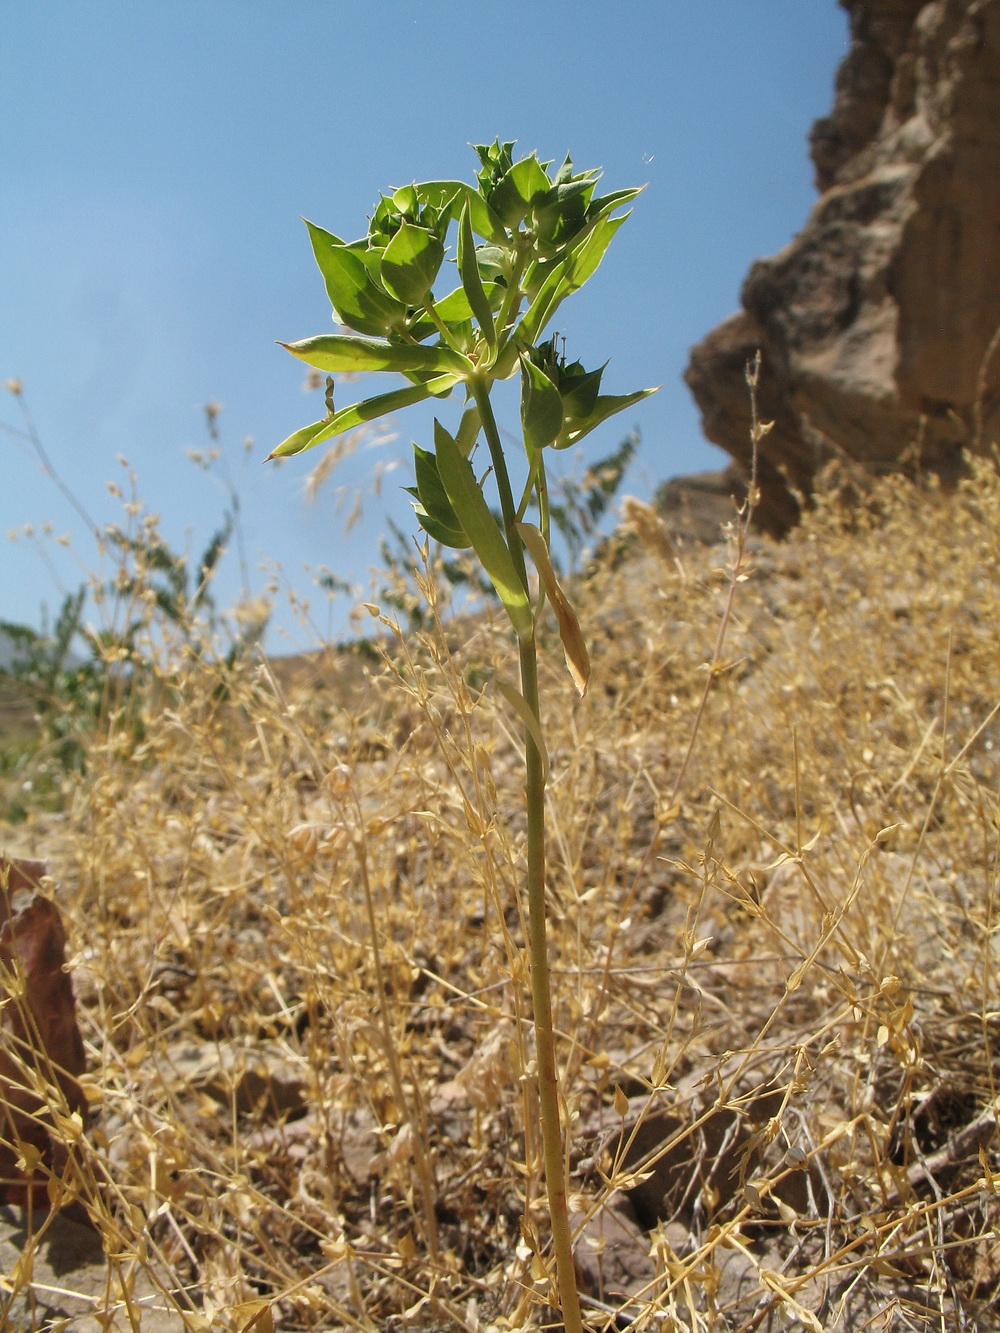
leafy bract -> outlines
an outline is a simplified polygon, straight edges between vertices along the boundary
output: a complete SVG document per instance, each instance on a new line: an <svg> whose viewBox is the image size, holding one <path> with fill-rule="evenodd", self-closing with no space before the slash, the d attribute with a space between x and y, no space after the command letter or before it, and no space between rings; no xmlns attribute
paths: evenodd
<svg viewBox="0 0 1000 1333"><path fill-rule="evenodd" d="M499 241L507 239L503 224L493 211L481 193L465 182L455 181L431 181L421 183L415 187L419 198L430 204L449 211L451 217L457 219L465 206L469 207L471 221L474 231L482 237Z"/></svg>
<svg viewBox="0 0 1000 1333"><path fill-rule="evenodd" d="M458 517L441 480L435 455L414 444L416 485L415 492L418 503L415 508L420 524L428 534L443 545L459 549L467 548L472 544Z"/></svg>
<svg viewBox="0 0 1000 1333"><path fill-rule="evenodd" d="M379 286L370 272L362 255L335 236L307 220L314 256L323 276L327 292L338 322L363 334L378 336L406 327L407 307Z"/></svg>
<svg viewBox="0 0 1000 1333"><path fill-rule="evenodd" d="M532 346L565 294L567 259L562 259L549 268L541 285L516 329L513 342L520 349L526 349Z"/></svg>
<svg viewBox="0 0 1000 1333"><path fill-rule="evenodd" d="M523 220L536 199L548 193L551 183L537 156L533 154L512 165L488 196L489 206L507 228L515 227Z"/></svg>
<svg viewBox="0 0 1000 1333"><path fill-rule="evenodd" d="M558 389L546 373L526 356L521 356L521 423L525 441L531 451L539 451L557 439L563 426L563 403Z"/></svg>
<svg viewBox="0 0 1000 1333"><path fill-rule="evenodd" d="M438 471L448 497L460 522L507 612L518 639L529 641L533 634L533 621L527 590L518 575L508 546L475 478L470 462L461 452L456 441L440 423L435 421L435 440Z"/></svg>
<svg viewBox="0 0 1000 1333"><path fill-rule="evenodd" d="M427 228L409 223L405 218L383 252L380 270L382 283L390 293L409 306L424 305L444 258L444 246L436 234Z"/></svg>
<svg viewBox="0 0 1000 1333"><path fill-rule="evenodd" d="M618 218L600 217L587 225L571 242L565 255L546 269L544 279L513 335L517 344L522 349L532 346L563 300L584 285L599 265L608 246L618 228L630 215L626 214Z"/></svg>
<svg viewBox="0 0 1000 1333"><path fill-rule="evenodd" d="M463 286L459 287L434 302L434 309L439 319L449 326L473 320L473 311ZM502 285L494 282L483 282L483 289L491 308L499 308L503 298L504 289ZM417 330L416 326L411 326L411 333L416 334ZM435 325L429 325L430 332L434 330Z"/></svg>
<svg viewBox="0 0 1000 1333"><path fill-rule="evenodd" d="M472 545L463 530L450 528L428 514L416 496L416 488L408 487L404 489L414 498L411 502L416 517L420 526L433 540L446 547L454 549L467 549Z"/></svg>
<svg viewBox="0 0 1000 1333"><path fill-rule="evenodd" d="M567 448L578 443L593 430L611 417L625 410L657 391L659 385L621 396L610 395L598 397L594 408L585 418L566 421L557 440L553 441L553 447L559 449Z"/></svg>
<svg viewBox="0 0 1000 1333"><path fill-rule="evenodd" d="M559 380L559 390L562 396L564 413L567 423L584 419L592 413L596 407L602 375L608 363L590 372L586 371L580 363L576 362L564 369Z"/></svg>
<svg viewBox="0 0 1000 1333"><path fill-rule="evenodd" d="M595 184L594 179L578 178L562 183L558 183L535 203L533 214L536 233L550 245L557 245L569 239L584 226L587 219L587 206Z"/></svg>
<svg viewBox="0 0 1000 1333"><path fill-rule="evenodd" d="M463 413L456 439L460 451L464 457L469 457L478 437L482 425L480 412L477 404L473 401L468 405Z"/></svg>

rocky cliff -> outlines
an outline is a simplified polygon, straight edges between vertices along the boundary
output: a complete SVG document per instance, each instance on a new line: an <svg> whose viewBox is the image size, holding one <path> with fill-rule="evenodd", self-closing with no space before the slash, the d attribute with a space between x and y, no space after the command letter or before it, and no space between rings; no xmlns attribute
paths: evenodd
<svg viewBox="0 0 1000 1333"><path fill-rule="evenodd" d="M954 476L964 448L981 448L997 438L1000 416L1000 0L839 0L850 16L851 48L838 71L833 111L814 125L809 139L820 196L803 230L782 252L752 265L741 292L742 308L693 348L685 377L702 412L704 433L745 467L749 457L749 403L743 367L759 347L764 355L759 411L776 424L762 445L760 522L778 533L796 520L799 494L808 494L815 471L831 457L844 454L876 470L912 465Z"/></svg>

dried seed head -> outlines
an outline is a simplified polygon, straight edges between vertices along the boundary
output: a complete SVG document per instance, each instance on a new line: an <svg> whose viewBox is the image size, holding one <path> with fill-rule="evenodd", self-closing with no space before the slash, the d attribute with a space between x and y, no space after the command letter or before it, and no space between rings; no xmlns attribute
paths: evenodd
<svg viewBox="0 0 1000 1333"><path fill-rule="evenodd" d="M352 775L349 767L343 763L333 767L324 778L322 784L331 795L337 797L345 795L350 789Z"/></svg>
<svg viewBox="0 0 1000 1333"><path fill-rule="evenodd" d="M310 858L314 857L318 851L323 830L320 826L314 823L302 823L293 827L287 834L287 841L296 852L303 857Z"/></svg>

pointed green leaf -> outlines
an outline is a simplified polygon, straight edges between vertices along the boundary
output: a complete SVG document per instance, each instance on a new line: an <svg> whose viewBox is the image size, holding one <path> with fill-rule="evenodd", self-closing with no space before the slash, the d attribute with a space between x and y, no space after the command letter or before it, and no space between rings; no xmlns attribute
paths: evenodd
<svg viewBox="0 0 1000 1333"><path fill-rule="evenodd" d="M381 290L380 279L381 262L386 245L372 244L370 238L363 238L358 240L347 243L344 248L361 262L369 277L379 290Z"/></svg>
<svg viewBox="0 0 1000 1333"><path fill-rule="evenodd" d="M423 306L444 259L444 247L440 240L432 231L404 220L387 245L382 257L380 274L382 283L389 292L408 306Z"/></svg>
<svg viewBox="0 0 1000 1333"><path fill-rule="evenodd" d="M531 450L540 450L552 443L557 439L563 427L563 405L560 393L549 377L526 356L521 356L521 398L520 411L522 428L526 442Z"/></svg>
<svg viewBox="0 0 1000 1333"><path fill-rule="evenodd" d="M587 206L594 188L594 180L579 179L557 184L536 201L532 210L537 235L550 244L560 244L575 235L584 225L587 219Z"/></svg>
<svg viewBox="0 0 1000 1333"><path fill-rule="evenodd" d="M551 183L536 156L532 154L513 165L487 197L489 206L507 227L515 227L523 220L536 198L546 193L551 187Z"/></svg>
<svg viewBox="0 0 1000 1333"><path fill-rule="evenodd" d="M306 220L316 261L323 276L328 296L339 322L361 333L375 336L404 328L407 307L384 292L373 279L360 255L332 234Z"/></svg>
<svg viewBox="0 0 1000 1333"><path fill-rule="evenodd" d="M506 272L509 267L507 252L500 246L487 243L476 247L477 265L485 283L489 282L500 283L504 290L506 289Z"/></svg>
<svg viewBox="0 0 1000 1333"><path fill-rule="evenodd" d="M462 286L476 320L490 347L496 348L496 332L491 307L484 289L479 269L469 210L467 206L463 208L459 224L457 257Z"/></svg>
<svg viewBox="0 0 1000 1333"><path fill-rule="evenodd" d="M465 357L442 345L428 347L417 344L392 343L368 338L333 334L319 336L291 343L278 343L300 360L328 372L396 371L403 373L410 371L426 371L441 374L453 373L461 377L473 373L473 366Z"/></svg>
<svg viewBox="0 0 1000 1333"><path fill-rule="evenodd" d="M473 319L473 311L463 287L459 287L436 301L434 307L440 319L448 326ZM483 289L492 309L501 306L505 289L501 284L488 282L483 284Z"/></svg>
<svg viewBox="0 0 1000 1333"><path fill-rule="evenodd" d="M603 373L608 363L590 372L585 371L581 364L577 362L563 370L559 380L559 389L563 400L564 414L567 421L579 420L585 418L595 409Z"/></svg>
<svg viewBox="0 0 1000 1333"><path fill-rule="evenodd" d="M458 550L471 548L472 544L463 530L450 528L428 515L417 500L412 502L415 515L421 528L435 541L443 546Z"/></svg>
<svg viewBox="0 0 1000 1333"><path fill-rule="evenodd" d="M395 189L391 197L392 203L401 214L408 218L412 218L416 216L418 205L418 199L416 186L412 184Z"/></svg>
<svg viewBox="0 0 1000 1333"><path fill-rule="evenodd" d="M562 260L551 267L541 287L516 328L514 337L521 348L533 346L538 340L539 335L562 297L565 280L567 260Z"/></svg>
<svg viewBox="0 0 1000 1333"><path fill-rule="evenodd" d="M557 449L567 448L577 443L598 426L611 417L625 410L658 390L659 385L629 394L620 396L602 396L598 397L593 411L585 419L567 421L553 447Z"/></svg>
<svg viewBox="0 0 1000 1333"><path fill-rule="evenodd" d="M573 165L571 157L568 153L554 179L554 184L557 185L569 182L573 179ZM594 175L596 173L582 173L586 176Z"/></svg>
<svg viewBox="0 0 1000 1333"><path fill-rule="evenodd" d="M439 397L448 397L457 380L454 374L450 373L442 376L431 372L421 371L419 372L404 372L405 378L413 384L427 387L429 395Z"/></svg>
<svg viewBox="0 0 1000 1333"><path fill-rule="evenodd" d="M399 210L393 201L391 197L381 194L378 203L370 220L367 241L377 237L386 241L399 216Z"/></svg>
<svg viewBox="0 0 1000 1333"><path fill-rule="evenodd" d="M416 487L405 487L404 489L412 498L411 503L417 520L424 532L442 545L455 549L467 549L472 546L467 536L460 527L452 527L429 514L423 506Z"/></svg>
<svg viewBox="0 0 1000 1333"><path fill-rule="evenodd" d="M442 210L447 209L452 219L458 219L464 206L469 206L473 229L479 235L503 244L507 238L501 221L491 209L481 194L466 182L452 181L431 181L417 184L415 188L421 201Z"/></svg>
<svg viewBox="0 0 1000 1333"><path fill-rule="evenodd" d="M617 230L629 218L629 213L616 218L603 218L594 223L588 223L588 228L579 236L574 238L570 245L571 255L567 268L567 274L570 284L566 292L561 295L560 299L583 286L596 270Z"/></svg>
<svg viewBox="0 0 1000 1333"><path fill-rule="evenodd" d="M331 422L328 416L320 421L300 429L281 442L268 456L265 462L278 458L291 456L311 448L315 442L315 438Z"/></svg>
<svg viewBox="0 0 1000 1333"><path fill-rule="evenodd" d="M465 548L471 544L453 507L441 480L435 455L414 444L416 487L417 497L424 512L437 526L452 534L459 540L449 540L443 544ZM442 539L431 532L437 541ZM421 520L425 530L430 530Z"/></svg>
<svg viewBox="0 0 1000 1333"><path fill-rule="evenodd" d="M535 345L542 331L564 299L582 286L598 267L609 244L618 228L628 218L627 214L615 219L601 219L594 223L588 223L583 232L570 243L565 257L552 265L536 295L514 332L513 339L521 349Z"/></svg>
<svg viewBox="0 0 1000 1333"><path fill-rule="evenodd" d="M528 298L529 304L536 299L545 281L555 268L560 266L565 267L566 254L561 251L558 257L549 256L532 260L524 273L521 284L522 289Z"/></svg>
<svg viewBox="0 0 1000 1333"><path fill-rule="evenodd" d="M502 532L485 499L468 460L462 454L457 443L439 422L435 421L435 443L439 475L462 527L469 536L478 557L500 598L520 640L527 642L533 635L533 620L527 591L519 578Z"/></svg>
<svg viewBox="0 0 1000 1333"><path fill-rule="evenodd" d="M466 408L463 413L456 439L460 451L464 457L469 457L478 437L481 427L481 416L477 405L473 400Z"/></svg>
<svg viewBox="0 0 1000 1333"><path fill-rule="evenodd" d="M643 192L645 186L621 189L590 200L587 211L589 220L608 214L615 208L630 202Z"/></svg>
<svg viewBox="0 0 1000 1333"><path fill-rule="evenodd" d="M444 375L425 383L410 386L371 398L342 409L323 422L315 423L318 428L313 434L313 427L307 427L291 436L274 449L265 462L275 458L289 456L322 443L358 426L431 397L445 394L459 382L460 376Z"/></svg>

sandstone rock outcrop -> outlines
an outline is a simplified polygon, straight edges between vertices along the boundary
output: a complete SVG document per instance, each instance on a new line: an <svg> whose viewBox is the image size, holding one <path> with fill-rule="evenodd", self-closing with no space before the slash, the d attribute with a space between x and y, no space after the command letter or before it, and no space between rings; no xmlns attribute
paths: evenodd
<svg viewBox="0 0 1000 1333"><path fill-rule="evenodd" d="M832 457L845 455L877 471L913 465L950 477L961 467L962 450L989 446L1000 430L1000 0L839 0L850 16L851 48L838 70L833 113L814 124L810 138L817 186L822 192L804 229L781 253L753 264L741 292L742 308L693 348L685 378L701 410L705 434L745 467L749 459L749 400L743 369L759 347L763 355L759 413L776 424L761 446L759 522L772 531L783 532L799 515L798 494L808 494L817 469Z"/></svg>

